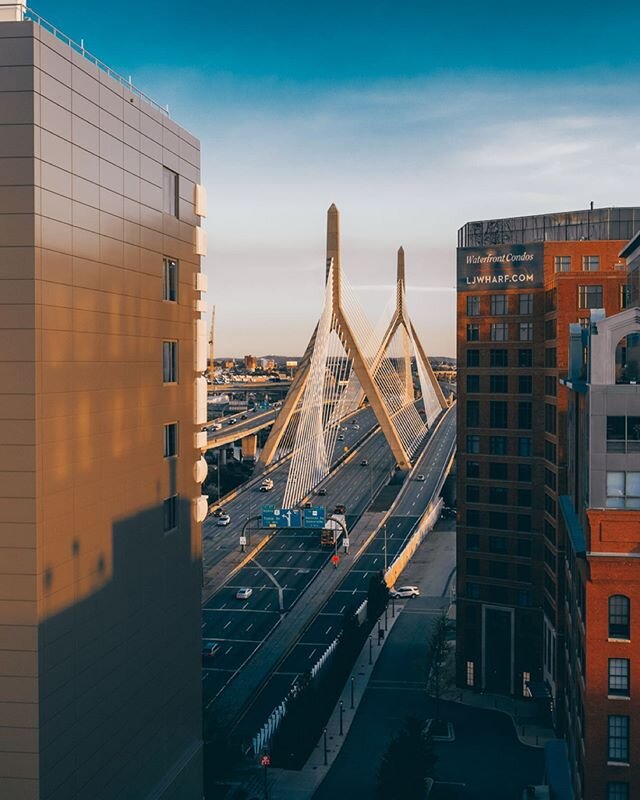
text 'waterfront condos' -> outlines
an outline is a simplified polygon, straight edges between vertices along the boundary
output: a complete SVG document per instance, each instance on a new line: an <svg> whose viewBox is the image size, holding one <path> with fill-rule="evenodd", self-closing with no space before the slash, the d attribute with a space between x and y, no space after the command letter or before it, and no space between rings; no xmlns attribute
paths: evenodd
<svg viewBox="0 0 640 800"><path fill-rule="evenodd" d="M640 208L607 208L546 215L471 222L460 228L458 242L458 491L457 595L458 599L457 663L458 683L475 689L537 698L551 709L564 688L563 669L565 640L563 571L566 538L560 518L559 497L567 493L567 390L560 382L568 367L568 325L589 326L592 309L604 309L607 316L619 313L628 304L627 269L620 250L640 228Z"/></svg>
<svg viewBox="0 0 640 800"><path fill-rule="evenodd" d="M200 258L204 251L198 141L172 121L164 110L19 3L0 3L0 587L0 797L19 800L201 799L202 787L200 668L200 521L206 511L198 487L204 473L200 450L207 442L196 426L206 420L206 355Z"/></svg>

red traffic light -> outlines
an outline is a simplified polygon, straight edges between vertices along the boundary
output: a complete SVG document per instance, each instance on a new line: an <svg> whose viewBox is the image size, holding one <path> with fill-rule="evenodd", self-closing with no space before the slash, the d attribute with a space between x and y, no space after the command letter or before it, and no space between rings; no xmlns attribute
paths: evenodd
<svg viewBox="0 0 640 800"><path fill-rule="evenodd" d="M261 766L266 767L270 766L271 762L270 756L268 754L264 754L266 755L261 756L260 762Z"/></svg>

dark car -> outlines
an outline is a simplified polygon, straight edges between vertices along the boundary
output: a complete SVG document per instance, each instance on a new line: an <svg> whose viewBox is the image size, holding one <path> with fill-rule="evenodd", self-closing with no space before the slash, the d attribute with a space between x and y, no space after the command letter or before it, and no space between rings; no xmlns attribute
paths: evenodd
<svg viewBox="0 0 640 800"><path fill-rule="evenodd" d="M247 415L248 414L242 414L241 417L242 420L246 420L248 418Z"/></svg>
<svg viewBox="0 0 640 800"><path fill-rule="evenodd" d="M320 496L325 496L327 495L327 491L325 487L319 489L317 494Z"/></svg>
<svg viewBox="0 0 640 800"><path fill-rule="evenodd" d="M368 466L369 463L367 459L363 459L360 463L360 466L364 467Z"/></svg>
<svg viewBox="0 0 640 800"><path fill-rule="evenodd" d="M225 513L222 507L217 507L213 512L213 516L218 517L223 516Z"/></svg>
<svg viewBox="0 0 640 800"><path fill-rule="evenodd" d="M311 509L313 506L311 502L305 502L302 506L303 509Z"/></svg>

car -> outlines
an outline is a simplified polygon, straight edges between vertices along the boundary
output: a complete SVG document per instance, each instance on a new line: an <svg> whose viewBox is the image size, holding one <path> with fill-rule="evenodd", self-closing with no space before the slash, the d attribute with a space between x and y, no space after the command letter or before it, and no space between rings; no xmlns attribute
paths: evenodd
<svg viewBox="0 0 640 800"><path fill-rule="evenodd" d="M360 466L364 467L368 466L369 463L367 459L362 459L360 463Z"/></svg>
<svg viewBox="0 0 640 800"><path fill-rule="evenodd" d="M232 425L237 423L237 418L233 417L235 418L231 418L228 422L228 425Z"/></svg>
<svg viewBox="0 0 640 800"><path fill-rule="evenodd" d="M259 488L259 492L267 492L272 490L274 486L273 480L269 478L265 478L262 482Z"/></svg>
<svg viewBox="0 0 640 800"><path fill-rule="evenodd" d="M226 526L230 524L231 520L231 519L230 515L226 514L222 514L218 519L217 524L217 526Z"/></svg>
<svg viewBox="0 0 640 800"><path fill-rule="evenodd" d="M403 586L390 590L390 596L393 598L414 598L420 596L420 590L418 586L412 585Z"/></svg>
<svg viewBox="0 0 640 800"><path fill-rule="evenodd" d="M221 430L222 426L220 423L216 423L210 426L212 431L217 431Z"/></svg>
<svg viewBox="0 0 640 800"><path fill-rule="evenodd" d="M345 441L345 436L343 434L339 434L337 438L338 441Z"/></svg>
<svg viewBox="0 0 640 800"><path fill-rule="evenodd" d="M319 489L317 493L320 496L326 496L327 494L327 489L323 487Z"/></svg>
<svg viewBox="0 0 640 800"><path fill-rule="evenodd" d="M311 502L305 502L302 506L303 509L309 509L313 508L313 506Z"/></svg>
<svg viewBox="0 0 640 800"><path fill-rule="evenodd" d="M342 426L341 429L343 431L347 431L348 429L348 427L346 426Z"/></svg>
<svg viewBox="0 0 640 800"><path fill-rule="evenodd" d="M253 593L253 589L249 587L240 587L237 591L235 597L239 600L248 600Z"/></svg>
<svg viewBox="0 0 640 800"><path fill-rule="evenodd" d="M244 414L242 414L241 417L242 420L246 420L248 418L246 413Z"/></svg>
<svg viewBox="0 0 640 800"><path fill-rule="evenodd" d="M202 642L202 656L203 660L208 660L214 657L218 653L220 649L220 645L216 642Z"/></svg>
<svg viewBox="0 0 640 800"><path fill-rule="evenodd" d="M456 518L457 514L456 509L450 507L444 506L441 511L441 517L445 519L452 519Z"/></svg>
<svg viewBox="0 0 640 800"><path fill-rule="evenodd" d="M359 430L360 428L359 424L353 424L352 429L355 430Z"/></svg>
<svg viewBox="0 0 640 800"><path fill-rule="evenodd" d="M425 476L422 474L418 474L416 477L416 481L419 482L424 482L425 480Z"/></svg>
<svg viewBox="0 0 640 800"><path fill-rule="evenodd" d="M218 517L225 515L225 513L222 507L216 507L213 512L213 516Z"/></svg>

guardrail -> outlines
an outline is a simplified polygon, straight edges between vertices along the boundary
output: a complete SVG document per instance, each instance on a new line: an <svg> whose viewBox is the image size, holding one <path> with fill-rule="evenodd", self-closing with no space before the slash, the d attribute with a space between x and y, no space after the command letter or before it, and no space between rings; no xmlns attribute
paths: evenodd
<svg viewBox="0 0 640 800"><path fill-rule="evenodd" d="M156 110L165 115L169 115L169 105L163 107L132 84L131 77L127 80L85 49L83 39L79 44L27 6L24 18L37 24L87 60L137 97L150 105Z"/></svg>

